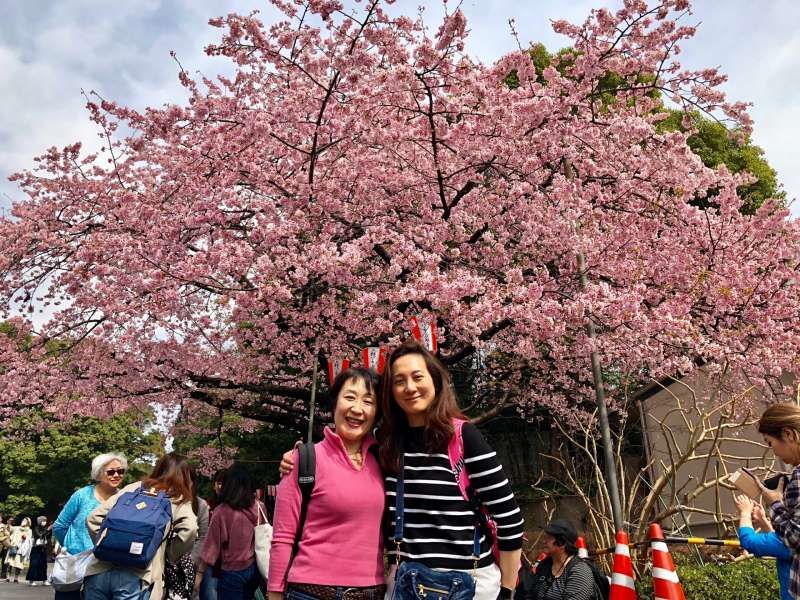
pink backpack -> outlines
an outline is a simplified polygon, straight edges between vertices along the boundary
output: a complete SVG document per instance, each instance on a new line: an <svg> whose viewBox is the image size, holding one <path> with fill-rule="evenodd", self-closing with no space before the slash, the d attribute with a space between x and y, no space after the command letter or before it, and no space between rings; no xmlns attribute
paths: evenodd
<svg viewBox="0 0 800 600"><path fill-rule="evenodd" d="M497 527L496 523L487 510L480 502L477 496L470 486L469 475L465 467L464 454L464 447L462 431L463 426L467 421L463 419L453 418L454 434L448 445L448 454L452 470L462 496L476 513L478 519L491 536L492 540L492 551L496 561L499 565L499 552L497 536Z"/></svg>

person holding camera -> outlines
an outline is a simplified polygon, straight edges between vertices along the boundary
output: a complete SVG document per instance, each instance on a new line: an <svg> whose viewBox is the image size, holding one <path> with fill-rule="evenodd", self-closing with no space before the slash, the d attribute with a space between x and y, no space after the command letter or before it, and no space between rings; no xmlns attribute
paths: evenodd
<svg viewBox="0 0 800 600"><path fill-rule="evenodd" d="M782 479L775 489L769 489L762 481L757 481L763 497L770 507L770 519L776 533L792 551L792 561L789 578L789 594L791 598L800 598L800 407L793 404L780 403L769 406L762 415L758 423L758 430L777 458L792 466L793 470L787 479Z"/></svg>

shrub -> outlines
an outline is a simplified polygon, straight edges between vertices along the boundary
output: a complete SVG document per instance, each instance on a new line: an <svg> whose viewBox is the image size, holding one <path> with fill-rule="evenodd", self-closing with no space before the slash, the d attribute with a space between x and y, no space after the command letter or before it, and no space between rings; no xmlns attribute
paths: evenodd
<svg viewBox="0 0 800 600"><path fill-rule="evenodd" d="M677 570L687 600L760 600L779 597L779 584L774 560L762 559L749 559L736 563L730 563L721 565L710 563L703 566L693 565L678 565ZM653 590L650 574L636 583L640 600L653 600Z"/></svg>

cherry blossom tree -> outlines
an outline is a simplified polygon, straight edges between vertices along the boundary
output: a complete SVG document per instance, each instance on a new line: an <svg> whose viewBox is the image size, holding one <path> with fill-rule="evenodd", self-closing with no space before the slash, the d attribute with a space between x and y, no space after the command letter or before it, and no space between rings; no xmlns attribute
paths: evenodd
<svg viewBox="0 0 800 600"><path fill-rule="evenodd" d="M436 320L442 357L448 365L467 364L479 373L468 402L490 411L513 405L524 415L538 407L567 416L593 406L589 353L597 348L605 372L648 380L725 364L763 387L782 371L795 369L798 352L798 226L778 204L767 202L753 215L742 215L736 189L751 178L707 168L686 144L692 125L687 117L685 131L659 132L663 104L723 121L733 134L747 135L751 126L744 104L728 102L719 88L726 78L714 69L686 70L676 61L682 41L696 34L685 22L689 7L685 0L666 0L656 5L627 0L619 11L595 10L583 24L553 23L572 48L540 73L524 49L487 66L464 52L467 24L460 10L448 15L434 34L413 18L391 15L378 0L366 0L350 13L336 0L271 0L285 15L284 21L265 26L255 14L211 19L222 39L206 51L234 62L234 76L212 78L179 72L189 102L140 112L91 94L87 108L106 144L99 154L85 154L80 144L47 151L32 169L13 176L24 195L0 221L0 315L8 327L0 339L0 419L37 404L63 415L104 413L132 405L205 403L255 419L287 424L301 422L313 366L322 357L355 357L362 346L394 343L407 336L410 316ZM705 210L688 202L714 193ZM608 72L625 85L608 90ZM596 339L586 336L587 319L595 325ZM44 311L40 327L31 323L35 311Z"/></svg>

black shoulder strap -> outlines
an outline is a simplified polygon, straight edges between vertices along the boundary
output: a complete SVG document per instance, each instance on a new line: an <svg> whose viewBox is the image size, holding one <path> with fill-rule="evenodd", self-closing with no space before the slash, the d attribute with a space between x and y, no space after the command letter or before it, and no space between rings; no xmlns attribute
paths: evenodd
<svg viewBox="0 0 800 600"><path fill-rule="evenodd" d="M299 446L298 484L301 494L301 503L299 519L292 551L292 558L296 555L299 550L300 540L306 519L308 504L315 485L315 447L313 443L304 443Z"/></svg>

